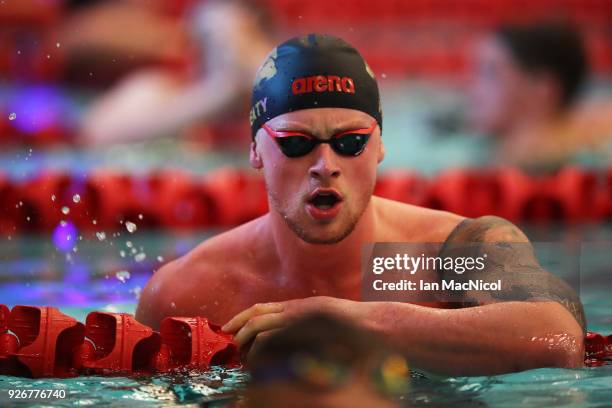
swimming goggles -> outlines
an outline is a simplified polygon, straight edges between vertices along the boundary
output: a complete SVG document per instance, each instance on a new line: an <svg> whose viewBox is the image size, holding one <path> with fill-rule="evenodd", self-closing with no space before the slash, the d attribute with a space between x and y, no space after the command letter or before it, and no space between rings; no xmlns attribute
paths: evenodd
<svg viewBox="0 0 612 408"><path fill-rule="evenodd" d="M363 152L368 141L377 124L375 120L369 128L365 128L345 131L332 136L330 139L326 140L319 139L311 135L299 132L289 131L278 131L271 129L266 123L262 126L269 136L273 138L284 155L291 158L301 157L307 155L319 144L329 144L336 153L342 156L358 156Z"/></svg>
<svg viewBox="0 0 612 408"><path fill-rule="evenodd" d="M327 391L340 388L347 384L353 376L358 368L346 363L323 357L300 353L285 360L270 364L265 367L261 367L251 372L251 378L254 384L267 384L277 381L294 381L308 388L320 391ZM395 354L390 354L369 363L366 370L369 374L370 381L378 391L384 395L396 397L408 391L411 374L406 361L402 356Z"/></svg>

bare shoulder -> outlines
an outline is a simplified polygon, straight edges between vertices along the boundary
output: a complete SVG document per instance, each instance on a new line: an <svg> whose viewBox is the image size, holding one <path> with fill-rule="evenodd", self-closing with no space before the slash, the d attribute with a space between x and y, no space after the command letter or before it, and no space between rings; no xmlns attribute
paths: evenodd
<svg viewBox="0 0 612 408"><path fill-rule="evenodd" d="M249 223L213 237L203 242L187 254L165 265L153 275L142 292L136 312L137 320L154 328L158 327L161 320L167 316L192 316L197 315L206 316L215 321L224 321L234 310L226 310L229 306L226 300L243 285L248 284L253 257L255 250L249 241L256 240L253 236L253 226Z"/></svg>
<svg viewBox="0 0 612 408"><path fill-rule="evenodd" d="M377 197L372 197L375 202L377 216L384 231L382 241L409 242L444 242L449 235L466 217L445 211L436 210Z"/></svg>
<svg viewBox="0 0 612 408"><path fill-rule="evenodd" d="M575 290L565 281L542 267L537 258L535 250L526 235L516 226L503 218L492 216L485 216L473 219L465 219L451 233L441 251L440 256L456 256L455 248L463 248L461 244L466 244L471 256L475 254L486 254L488 258L483 269L478 272L478 278L488 282L503 281L502 289L498 291L464 291L460 302L465 306L475 306L498 302L519 301L541 302L546 301L556 302L564 306L580 327L585 331L586 321L583 307ZM443 277L459 280L468 279L468 274L458 275L451 270L441 272ZM460 244L456 247L452 244Z"/></svg>
<svg viewBox="0 0 612 408"><path fill-rule="evenodd" d="M509 221L503 218L495 216L482 216L482 217L471 219L464 219L461 223L456 226L447 239L448 241L457 242L508 243L528 243L529 239L518 227Z"/></svg>

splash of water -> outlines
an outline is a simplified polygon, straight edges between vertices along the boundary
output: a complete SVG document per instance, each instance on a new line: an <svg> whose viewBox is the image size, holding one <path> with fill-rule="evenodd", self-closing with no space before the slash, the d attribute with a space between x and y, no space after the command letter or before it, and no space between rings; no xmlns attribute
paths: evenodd
<svg viewBox="0 0 612 408"><path fill-rule="evenodd" d="M130 272L123 270L124 271L120 271L115 274L116 278L123 283L125 283L131 276Z"/></svg>

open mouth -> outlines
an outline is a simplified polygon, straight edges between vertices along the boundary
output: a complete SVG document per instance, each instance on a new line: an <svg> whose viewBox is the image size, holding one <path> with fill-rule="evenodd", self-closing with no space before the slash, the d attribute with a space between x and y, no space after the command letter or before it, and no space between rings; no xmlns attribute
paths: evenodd
<svg viewBox="0 0 612 408"><path fill-rule="evenodd" d="M316 207L317 209L324 210L330 209L334 207L338 203L342 200L340 196L334 191L317 191L310 197L309 203Z"/></svg>

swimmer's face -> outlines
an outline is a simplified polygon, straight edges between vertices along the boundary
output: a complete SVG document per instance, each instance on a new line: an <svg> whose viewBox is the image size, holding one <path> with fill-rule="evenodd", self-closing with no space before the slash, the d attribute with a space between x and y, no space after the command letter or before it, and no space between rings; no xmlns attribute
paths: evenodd
<svg viewBox="0 0 612 408"><path fill-rule="evenodd" d="M362 153L357 156L342 156L335 152L329 144L319 144L309 153L303 156L291 158L284 155L274 139L262 129L258 131L251 150L251 163L254 168L263 169L271 209L285 218L287 225L301 238L308 243L329 244L341 241L352 231L369 203L375 185L377 164L384 158L379 126L375 127ZM375 119L361 111L339 108L318 108L301 110L280 115L267 122L267 126L276 131L290 131L303 133L324 140L344 131L370 128Z"/></svg>
<svg viewBox="0 0 612 408"><path fill-rule="evenodd" d="M478 131L491 134L503 134L517 121L521 120L524 111L529 105L531 79L529 75L521 69L513 59L511 53L499 39L491 37L478 44L476 48L471 77L469 95L469 105L468 118L471 125Z"/></svg>

